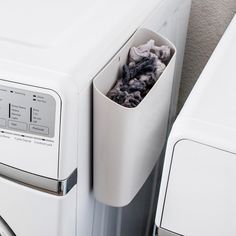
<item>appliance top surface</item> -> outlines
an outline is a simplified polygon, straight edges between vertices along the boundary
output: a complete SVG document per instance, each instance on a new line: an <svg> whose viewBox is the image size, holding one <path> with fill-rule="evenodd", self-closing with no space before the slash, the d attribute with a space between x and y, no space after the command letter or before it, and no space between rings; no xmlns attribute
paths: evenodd
<svg viewBox="0 0 236 236"><path fill-rule="evenodd" d="M222 146L227 145L234 153L236 150L235 146L236 136L236 72L235 67L236 43L236 16L235 16L212 55L184 106L176 122L174 127L179 127L178 131L183 133L187 136L191 136L195 139L201 137L200 139Z"/></svg>
<svg viewBox="0 0 236 236"><path fill-rule="evenodd" d="M1 3L0 12L0 40L3 40L36 47L45 48L52 46L55 40L81 20L92 7L94 4L93 0L80 1L74 0L60 1L48 0L39 1L41 0L32 1L28 0L16 1L11 0Z"/></svg>
<svg viewBox="0 0 236 236"><path fill-rule="evenodd" d="M78 82L91 80L99 71L128 39L134 33L137 28L141 26L154 10L163 1L159 0L121 0L117 1L105 0L88 0L84 1L72 0L37 0L33 1L29 0L11 0L0 2L0 61L15 62L19 64L36 67L65 74L77 74L79 70Z"/></svg>

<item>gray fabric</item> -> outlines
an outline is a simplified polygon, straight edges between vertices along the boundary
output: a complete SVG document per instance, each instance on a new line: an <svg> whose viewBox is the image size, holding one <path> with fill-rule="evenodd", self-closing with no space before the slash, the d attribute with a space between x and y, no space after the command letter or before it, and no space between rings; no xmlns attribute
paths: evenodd
<svg viewBox="0 0 236 236"><path fill-rule="evenodd" d="M154 46L154 40L149 40L146 44L138 46L139 47L133 47L130 49L129 56L129 62L138 62L142 60L143 58L148 57L149 57L150 53L150 51Z"/></svg>
<svg viewBox="0 0 236 236"><path fill-rule="evenodd" d="M134 107L138 105L141 101L147 94L163 72L165 68L171 57L171 51L169 47L164 45L159 47L155 45L154 40L150 40L145 44L141 45L137 47L131 47L128 57L128 64L123 65L123 72L122 77L118 79L114 87L108 92L107 96L111 99L117 103L126 107Z"/></svg>

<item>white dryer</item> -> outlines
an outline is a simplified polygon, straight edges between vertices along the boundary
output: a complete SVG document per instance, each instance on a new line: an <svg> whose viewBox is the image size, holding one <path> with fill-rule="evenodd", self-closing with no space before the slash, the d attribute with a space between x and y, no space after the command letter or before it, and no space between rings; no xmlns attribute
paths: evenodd
<svg viewBox="0 0 236 236"><path fill-rule="evenodd" d="M159 228L159 236L172 236L176 235L191 236L231 236L236 234L236 226L234 220L236 216L236 191L235 189L236 179L236 111L235 107L236 95L236 75L235 71L236 37L236 18L235 16L212 55L184 106L174 125L169 137L165 159L156 219L156 223Z"/></svg>
<svg viewBox="0 0 236 236"><path fill-rule="evenodd" d="M177 30L175 21L168 23L172 36L176 35L176 29L183 40L179 43L182 55L190 4L190 0L178 1L174 4L169 0L164 1L150 0L111 1L107 0L95 1L78 1L74 0L66 1L38 1L23 0L21 1L5 1L0 3L0 153L0 235L33 236L71 236L80 235L84 236L99 235L93 230L94 208L95 202L92 190L92 175L91 171L92 153L92 120L91 107L92 103L91 84L93 78L126 42L139 27L145 24L147 28L158 30L162 28L183 2L184 12L179 19L181 27ZM180 72L182 56L178 59Z"/></svg>

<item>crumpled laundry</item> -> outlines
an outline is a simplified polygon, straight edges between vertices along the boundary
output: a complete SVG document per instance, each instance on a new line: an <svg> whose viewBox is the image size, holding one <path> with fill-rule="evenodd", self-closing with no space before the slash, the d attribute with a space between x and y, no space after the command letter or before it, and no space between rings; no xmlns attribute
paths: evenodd
<svg viewBox="0 0 236 236"><path fill-rule="evenodd" d="M155 41L151 39L145 44L141 45L137 47L132 47L129 52L128 59L128 63L123 66L122 76L117 81L114 87L108 92L107 96L114 101L119 104L129 108L136 107L148 93L165 69L167 65L171 58L171 48L165 45L159 46L155 46Z"/></svg>
<svg viewBox="0 0 236 236"><path fill-rule="evenodd" d="M141 60L146 57L149 57L151 49L153 49L155 45L154 40L150 40L145 44L141 45L137 47L133 47L130 49L129 56L129 61L137 62Z"/></svg>

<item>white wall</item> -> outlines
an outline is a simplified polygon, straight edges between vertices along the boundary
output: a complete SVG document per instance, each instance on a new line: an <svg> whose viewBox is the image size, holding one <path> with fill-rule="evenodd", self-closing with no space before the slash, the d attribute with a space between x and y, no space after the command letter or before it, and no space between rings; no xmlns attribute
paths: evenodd
<svg viewBox="0 0 236 236"><path fill-rule="evenodd" d="M182 107L186 99L199 76L204 67L217 44L236 11L236 0L193 0L192 5L186 47L182 77L181 85L180 90L179 105L179 109Z"/></svg>

